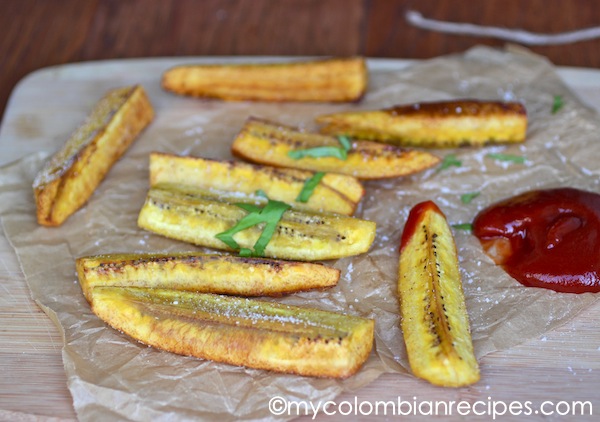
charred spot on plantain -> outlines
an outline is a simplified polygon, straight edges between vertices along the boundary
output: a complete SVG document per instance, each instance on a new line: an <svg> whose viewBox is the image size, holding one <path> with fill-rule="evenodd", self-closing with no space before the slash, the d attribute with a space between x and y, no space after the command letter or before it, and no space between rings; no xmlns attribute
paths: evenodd
<svg viewBox="0 0 600 422"><path fill-rule="evenodd" d="M430 334L434 337L433 342L433 347L439 346L442 342L441 336L440 335L437 330L437 327L435 321L435 316L433 312L429 311L426 315L428 316L427 321L429 326L429 330Z"/></svg>
<svg viewBox="0 0 600 422"><path fill-rule="evenodd" d="M122 266L115 263L100 263L97 270L100 274L108 274L118 272L123 272L123 268ZM89 273L93 272L93 269L87 267L84 271L87 273Z"/></svg>
<svg viewBox="0 0 600 422"><path fill-rule="evenodd" d="M224 217L216 212L212 212L205 208L195 207L191 209L194 211L193 212L198 215L203 214L221 219L225 218ZM183 208L184 213L188 210L190 209L186 207ZM165 208L166 210L171 209L169 208Z"/></svg>
<svg viewBox="0 0 600 422"><path fill-rule="evenodd" d="M315 221L308 219L304 221L304 224L309 225L324 225L325 223L323 220L319 220Z"/></svg>
<svg viewBox="0 0 600 422"><path fill-rule="evenodd" d="M280 138L279 140L283 142L288 145L291 149L298 149L302 148L306 146L302 141L298 140L294 140L290 138Z"/></svg>
<svg viewBox="0 0 600 422"><path fill-rule="evenodd" d="M323 225L327 223L322 219L321 219L316 216L301 216L297 214L291 213L287 215L287 221L293 222L301 224L314 225Z"/></svg>
<svg viewBox="0 0 600 422"><path fill-rule="evenodd" d="M170 210L171 208L171 206L170 205L152 198L152 199L148 200L151 205L156 207L160 209L166 210Z"/></svg>
<svg viewBox="0 0 600 422"><path fill-rule="evenodd" d="M296 182L300 183L305 181L307 179L302 177L298 177L294 175L283 172L279 169L275 168L264 168L266 169L266 173L270 174L271 177L278 178L279 180L292 182Z"/></svg>
<svg viewBox="0 0 600 422"><path fill-rule="evenodd" d="M262 263L268 265L270 268L276 272L281 272L283 269L283 265L279 264L281 263L271 262L265 262L267 263Z"/></svg>
<svg viewBox="0 0 600 422"><path fill-rule="evenodd" d="M221 256L216 255L204 257L199 256L187 255L189 256L182 257L182 261L189 264L198 264L202 267L204 259L205 260L215 260L219 258ZM165 261L161 261L164 262L173 261L177 258L169 256L168 257L164 257Z"/></svg>
<svg viewBox="0 0 600 422"><path fill-rule="evenodd" d="M252 265L257 266L265 266L269 267L276 272L279 272L283 270L284 265L280 262L260 258L238 257L239 261L243 263Z"/></svg>
<svg viewBox="0 0 600 422"><path fill-rule="evenodd" d="M296 230L293 228L283 226L279 226L278 231L280 233L282 233L286 235L295 236L296 234Z"/></svg>

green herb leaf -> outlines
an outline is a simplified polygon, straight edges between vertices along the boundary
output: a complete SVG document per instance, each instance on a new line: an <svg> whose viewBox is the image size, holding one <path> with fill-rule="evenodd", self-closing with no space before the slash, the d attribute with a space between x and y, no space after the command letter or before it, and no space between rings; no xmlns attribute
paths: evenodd
<svg viewBox="0 0 600 422"><path fill-rule="evenodd" d="M304 149L292 150L288 152L288 156L293 159L296 160L307 157L317 158L328 157L333 157L342 160L347 160L347 153L351 148L351 142L348 137L341 135L337 137L342 147L330 146L322 146Z"/></svg>
<svg viewBox="0 0 600 422"><path fill-rule="evenodd" d="M250 213L245 216L233 227L214 236L235 250L239 250L240 255L245 257L254 256L260 257L264 256L264 251L274 233L283 213L289 209L291 205L278 201L271 200L262 208L252 204L248 204L238 203L237 206L249 212ZM246 248L241 248L237 242L232 237L237 233L261 223L266 223L260 236L254 245L254 250Z"/></svg>
<svg viewBox="0 0 600 422"><path fill-rule="evenodd" d="M512 162L518 164L524 164L526 160L526 158L522 156L513 155L509 154L495 153L490 153L485 156L500 161L505 161Z"/></svg>
<svg viewBox="0 0 600 422"><path fill-rule="evenodd" d="M560 95L556 95L553 97L552 114L556 114L564 105L564 100L562 96Z"/></svg>
<svg viewBox="0 0 600 422"><path fill-rule="evenodd" d="M247 229L263 222L263 221L260 217L260 213L251 212L244 217L233 227L227 230L216 235L215 237L222 241L226 244L231 248L235 250L239 250L240 248L239 244L233 239L233 235L239 232ZM244 206L240 206L240 208L246 209ZM239 206L240 204L235 204Z"/></svg>
<svg viewBox="0 0 600 422"><path fill-rule="evenodd" d="M452 224L451 227L459 230L472 231L473 227L471 223L461 223L459 224Z"/></svg>
<svg viewBox="0 0 600 422"><path fill-rule="evenodd" d="M475 198L480 195L480 192L469 192L471 193L462 194L460 198L462 203L464 204L468 204Z"/></svg>
<svg viewBox="0 0 600 422"><path fill-rule="evenodd" d="M293 159L296 160L307 157L319 158L324 157L332 157L337 158L341 160L347 160L347 151L341 147L329 146L321 146L307 149L292 150L288 152L288 156Z"/></svg>
<svg viewBox="0 0 600 422"><path fill-rule="evenodd" d="M262 209L261 207L253 204L243 203L238 203L235 205L251 213L256 212L254 213L259 213Z"/></svg>
<svg viewBox="0 0 600 422"><path fill-rule="evenodd" d="M460 167L462 166L462 161L457 159L456 155L452 154L448 154L450 155L445 156L437 171L441 171L453 166Z"/></svg>
<svg viewBox="0 0 600 422"><path fill-rule="evenodd" d="M239 255L241 257L251 257L253 256L253 252L251 249L247 248L240 248Z"/></svg>
<svg viewBox="0 0 600 422"><path fill-rule="evenodd" d="M346 136L342 135L338 135L337 138L340 143L345 150L348 151L350 150L352 146L351 143L350 139Z"/></svg>
<svg viewBox="0 0 600 422"><path fill-rule="evenodd" d="M266 199L268 199L268 197L265 191L261 189L259 189L255 191L255 194L260 197L262 197Z"/></svg>
<svg viewBox="0 0 600 422"><path fill-rule="evenodd" d="M316 172L313 176L306 180L302 189L298 196L295 201L304 203L308 202L315 189L318 185L325 174L324 172Z"/></svg>

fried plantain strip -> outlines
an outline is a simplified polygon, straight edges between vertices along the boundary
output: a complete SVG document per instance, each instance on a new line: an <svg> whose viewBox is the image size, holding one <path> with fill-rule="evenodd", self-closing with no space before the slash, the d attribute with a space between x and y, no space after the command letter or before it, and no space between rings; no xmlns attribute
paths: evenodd
<svg viewBox="0 0 600 422"><path fill-rule="evenodd" d="M73 213L83 206L106 175L112 166L122 155L139 134L153 119L154 111L142 87L137 85L109 91L97 104L85 122L71 136L61 150L56 153L45 165L35 178L33 186L37 209L37 219L39 224L47 226L59 226Z"/></svg>
<svg viewBox="0 0 600 422"><path fill-rule="evenodd" d="M186 185L195 188L220 190L244 194L248 197L254 197L257 191L262 191L270 198L292 204L294 208L336 213L346 215L352 215L364 193L364 188L356 178L329 172L321 180L306 203L297 202L296 197L301 192L305 182L313 176L314 172L300 170L257 165L236 161L214 160L204 158L186 157L154 152L150 156L150 186L162 184L179 184L183 189Z"/></svg>
<svg viewBox="0 0 600 422"><path fill-rule="evenodd" d="M452 234L444 215L433 202L427 201L416 205L411 211L402 235L400 254L398 288L401 311L401 323L411 369L415 375L437 385L455 387L468 385L479 381L479 367L474 355L469 326L469 322L460 278L456 248Z"/></svg>
<svg viewBox="0 0 600 422"><path fill-rule="evenodd" d="M367 359L373 344L374 320L313 309L240 298L163 289L154 289L115 287L94 287L91 292L91 304L93 312L112 327L147 345L182 355L197 357L230 364L308 376L345 378L355 373Z"/></svg>
<svg viewBox="0 0 600 422"><path fill-rule="evenodd" d="M228 250L233 250L215 236L230 229L248 214L247 210L208 194L186 192L170 187L152 187L138 217L138 226L168 237L207 247ZM276 227L274 233L264 252L265 257L307 261L333 259L365 253L370 247L375 237L375 222L333 214L325 214L287 210ZM260 236L262 228L259 224L235 234L235 240L242 248L251 248Z"/></svg>
<svg viewBox="0 0 600 422"><path fill-rule="evenodd" d="M325 102L338 102L357 101L363 96L367 86L368 76L365 60L360 57L353 57L278 63L234 64L187 65L175 67L166 71L162 78L162 88L177 94L234 101L269 101L273 102L292 101Z"/></svg>
<svg viewBox="0 0 600 422"><path fill-rule="evenodd" d="M290 152L325 146L339 148L340 144L339 140L335 137L305 132L276 123L250 117L232 145L232 153L249 161L276 166L297 168L318 171L333 172L345 174L361 179L381 179L409 175L433 166L439 163L439 159L430 153L421 151L403 149L395 146L366 141L352 141L345 160L331 156L317 157L307 157L295 159L290 156Z"/></svg>
<svg viewBox="0 0 600 422"><path fill-rule="evenodd" d="M248 296L278 296L284 294L318 288L324 288L336 285L340 275L339 270L321 264L256 258L247 258L225 255L212 255L193 252L166 254L111 254L81 257L77 259L76 266L79 280L86 298L91 301L91 290L98 286L117 286L157 288L167 288L176 290Z"/></svg>
<svg viewBox="0 0 600 422"><path fill-rule="evenodd" d="M336 135L345 135L361 139L368 139L403 146L436 147L481 146L492 143L513 143L522 142L526 139L527 117L525 108L521 103L471 100L455 100L440 102L426 102L407 105L401 105L386 109L369 111L345 112L319 116L316 120L320 124L322 133Z"/></svg>

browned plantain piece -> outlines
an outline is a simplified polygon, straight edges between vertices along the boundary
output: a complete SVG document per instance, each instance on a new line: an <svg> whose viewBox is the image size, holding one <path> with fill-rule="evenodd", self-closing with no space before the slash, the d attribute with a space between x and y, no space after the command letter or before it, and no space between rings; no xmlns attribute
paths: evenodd
<svg viewBox="0 0 600 422"><path fill-rule="evenodd" d="M33 185L37 208L37 219L40 224L48 226L58 226L85 203L113 165L122 155L139 134L153 118L154 112L143 88L138 85L109 91L97 104L85 122L71 136L62 149L53 156L35 178Z"/></svg>
<svg viewBox="0 0 600 422"><path fill-rule="evenodd" d="M253 162L277 166L297 168L316 171L335 172L350 175L360 179L379 179L403 176L417 172L433 166L439 163L439 158L427 152L405 149L390 145L366 141L352 141L350 149L345 160L333 156L293 158L289 156L290 152L325 146L334 147L340 147L340 141L335 137L313 133L303 132L296 129L260 119L250 118L236 138L232 146L233 154Z"/></svg>
<svg viewBox="0 0 600 422"><path fill-rule="evenodd" d="M92 298L91 305L94 313L114 328L144 343L160 349L183 355L192 356L230 364L307 376L345 378L355 373L368 358L373 344L374 320L313 309L233 297L172 290L116 287L95 287L91 293Z"/></svg>
<svg viewBox="0 0 600 422"><path fill-rule="evenodd" d="M275 296L304 290L334 286L339 279L340 271L322 264L257 258L247 258L225 255L214 255L189 252L169 254L111 254L77 258L76 265L79 281L86 298L91 301L92 289L98 286L162 288L186 291L252 296L270 295Z"/></svg>
<svg viewBox="0 0 600 422"><path fill-rule="evenodd" d="M162 85L164 89L182 95L212 98L233 101L290 101L335 102L358 101L365 93L368 77L365 59L358 57L320 60L276 63L242 64L223 64L178 66L168 70L163 74Z"/></svg>
<svg viewBox="0 0 600 422"><path fill-rule="evenodd" d="M416 205L411 211L402 235L400 252L398 288L400 303L402 328L411 369L415 375L437 385L453 387L465 386L477 382L480 377L478 364L474 354L469 325L469 321L460 277L457 252L451 230L442 211L430 200Z"/></svg>
<svg viewBox="0 0 600 422"><path fill-rule="evenodd" d="M213 160L204 158L186 157L153 152L150 156L150 186L174 184L183 189L187 186L203 189L211 189L244 194L250 198L260 189L270 198L291 204L294 208L336 213L346 215L352 215L364 193L364 188L357 179L349 176L332 173L325 174L306 203L295 202L306 180L314 176L314 172L265 166L259 166L242 162Z"/></svg>
<svg viewBox="0 0 600 422"><path fill-rule="evenodd" d="M426 102L409 105L402 105L382 110L339 113L320 116L315 120L322 125L321 132L326 134L345 135L362 139L369 139L404 146L435 147L481 146L490 143L513 143L525 141L527 126L527 115L524 107L521 103L471 100L455 100L442 102Z"/></svg>
<svg viewBox="0 0 600 422"><path fill-rule="evenodd" d="M221 197L215 197L209 193L182 191L173 186L159 185L150 189L145 203L138 216L138 226L165 236L202 246L225 250L233 249L215 236L231 229L247 215L248 211L226 201ZM282 218L278 221L274 232L264 251L264 256L273 258L306 261L315 261L333 259L361 254L367 252L375 238L376 230L375 222L334 214L328 214L290 209L284 212ZM263 229L262 225L255 225L235 234L235 240L242 248L252 248L260 237Z"/></svg>

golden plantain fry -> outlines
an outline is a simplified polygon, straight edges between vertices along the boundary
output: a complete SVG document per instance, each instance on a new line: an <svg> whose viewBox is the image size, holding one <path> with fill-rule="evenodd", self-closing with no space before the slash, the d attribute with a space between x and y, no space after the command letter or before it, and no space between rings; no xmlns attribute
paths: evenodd
<svg viewBox="0 0 600 422"><path fill-rule="evenodd" d="M353 214L364 193L364 189L358 180L350 176L328 173L321 180L306 203L295 202L306 180L314 176L314 172L254 165L241 162L212 160L203 158L185 157L153 152L150 156L150 186L162 184L178 184L182 187L191 186L203 189L211 189L243 193L250 197L254 195L256 191L261 190L270 198L288 203L299 209L305 209L349 215Z"/></svg>
<svg viewBox="0 0 600 422"><path fill-rule="evenodd" d="M348 136L379 141L402 146L435 147L481 146L491 143L516 143L525 141L527 126L527 115L524 106L520 103L468 100L454 100L444 102L418 103L410 105L402 105L382 110L339 113L320 116L316 119L318 123L324 125L321 129L322 133Z"/></svg>
<svg viewBox="0 0 600 422"><path fill-rule="evenodd" d="M455 243L449 226L444 215L433 202L427 201L417 205L412 209L403 231L400 251L398 288L401 312L401 323L411 369L415 375L437 385L455 387L468 385L479 381L479 367L473 351L468 319L460 277Z"/></svg>
<svg viewBox="0 0 600 422"><path fill-rule="evenodd" d="M378 179L405 176L433 166L439 163L440 159L427 152L403 149L395 146L366 141L353 141L350 149L345 160L333 156L317 157L306 157L295 159L289 156L290 151L295 151L326 146L337 147L341 145L337 138L319 134L303 132L279 124L258 119L250 118L234 141L232 148L232 153L244 159L258 163L284 167L298 168L316 171L335 172L349 175L361 179Z"/></svg>
<svg viewBox="0 0 600 422"><path fill-rule="evenodd" d="M98 286L164 288L179 290L247 296L278 295L311 289L331 287L337 284L340 274L340 270L320 264L301 262L272 260L259 258L247 258L224 255L212 255L190 252L169 254L112 254L82 257L77 259L76 264L79 281L85 297L91 302L92 290Z"/></svg>
<svg viewBox="0 0 600 422"><path fill-rule="evenodd" d="M138 217L138 226L168 237L207 247L226 250L233 250L215 236L235 226L248 212L233 204L225 202L214 196L190 193L176 189L172 186L151 188ZM270 241L266 247L264 256L283 259L309 261L333 259L365 253L370 248L375 236L375 222L333 214L323 214L288 210L283 214ZM252 248L261 234L260 225L251 227L236 234L235 239L242 248Z"/></svg>
<svg viewBox="0 0 600 422"><path fill-rule="evenodd" d="M112 327L147 345L182 355L197 357L230 364L307 376L345 378L355 373L367 359L373 344L374 320L325 311L234 297L160 289L113 287L95 287L91 292L93 312Z"/></svg>
<svg viewBox="0 0 600 422"><path fill-rule="evenodd" d="M71 136L62 149L49 160L35 178L33 186L37 209L37 219L39 224L47 226L59 226L73 213L84 205L113 165L122 155L139 134L153 119L154 112L143 88L137 85L110 91L99 101L85 122Z"/></svg>
<svg viewBox="0 0 600 422"><path fill-rule="evenodd" d="M350 58L335 58L323 60L304 61L280 63L252 64L194 65L178 66L166 71L162 78L162 87L177 94L234 101L270 101L274 102L291 101L324 102L337 102L358 101L363 96L367 86L368 75L365 60L359 56Z"/></svg>

